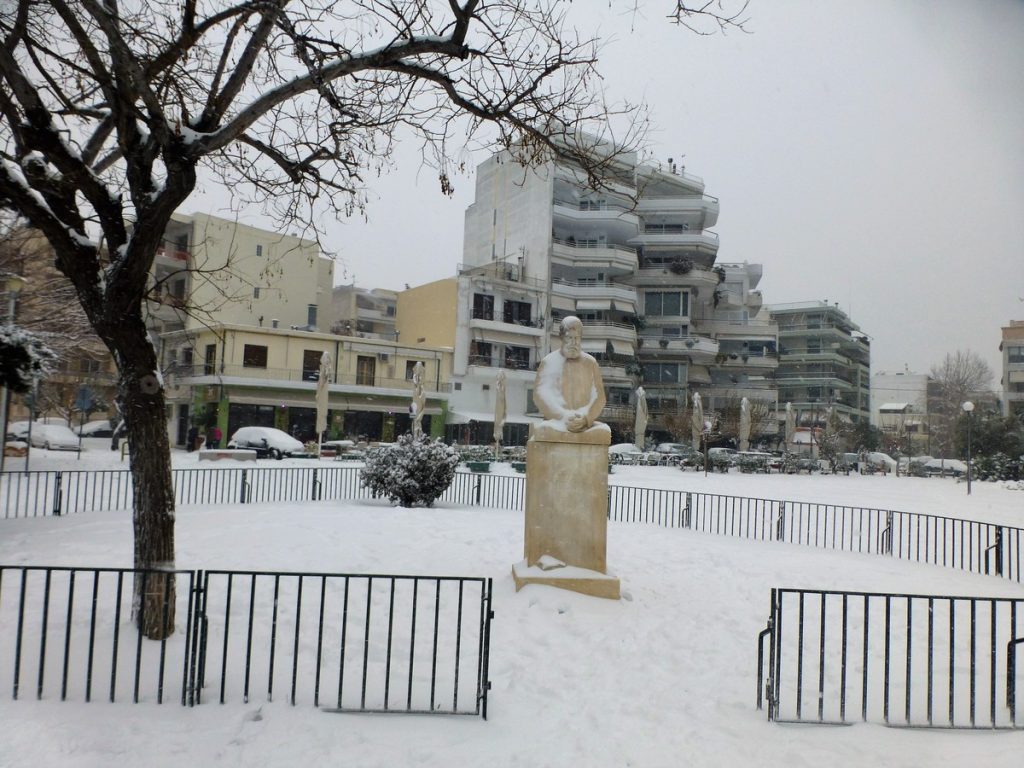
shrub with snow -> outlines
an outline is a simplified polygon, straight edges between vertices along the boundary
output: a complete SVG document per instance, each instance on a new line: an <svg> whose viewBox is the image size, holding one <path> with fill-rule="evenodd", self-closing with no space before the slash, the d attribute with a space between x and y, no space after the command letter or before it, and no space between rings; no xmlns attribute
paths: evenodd
<svg viewBox="0 0 1024 768"><path fill-rule="evenodd" d="M431 441L426 435L417 439L408 434L399 437L397 443L376 449L367 454L361 477L361 486L370 489L375 497L383 496L403 507L430 506L451 485L459 459L457 452L439 440Z"/></svg>

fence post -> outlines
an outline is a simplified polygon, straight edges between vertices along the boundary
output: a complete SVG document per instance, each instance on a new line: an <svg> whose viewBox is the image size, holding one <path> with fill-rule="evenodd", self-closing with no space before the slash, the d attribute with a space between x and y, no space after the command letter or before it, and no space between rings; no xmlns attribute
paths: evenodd
<svg viewBox="0 0 1024 768"><path fill-rule="evenodd" d="M481 503L482 477L482 475L477 475L475 487L475 503L478 507Z"/></svg>
<svg viewBox="0 0 1024 768"><path fill-rule="evenodd" d="M775 538L776 541L780 541L784 540L785 517L786 509L786 501L779 501L779 513L776 521Z"/></svg>
<svg viewBox="0 0 1024 768"><path fill-rule="evenodd" d="M882 534L882 554L893 554L893 511L886 511L886 527Z"/></svg>
<svg viewBox="0 0 1024 768"><path fill-rule="evenodd" d="M311 496L313 501L318 501L320 498L320 484L318 478L318 468L314 468L312 471L312 481Z"/></svg>
<svg viewBox="0 0 1024 768"><path fill-rule="evenodd" d="M1003 576L1003 555L1004 527L999 525L996 530L995 551L996 555L995 559L996 567L996 575Z"/></svg>
<svg viewBox="0 0 1024 768"><path fill-rule="evenodd" d="M62 512L63 482L63 472L57 472L56 474L54 496L52 512L53 516L61 516Z"/></svg>
<svg viewBox="0 0 1024 768"><path fill-rule="evenodd" d="M692 492L686 492L686 503L684 511L683 526L688 529L692 528Z"/></svg>
<svg viewBox="0 0 1024 768"><path fill-rule="evenodd" d="M247 480L247 469L243 468L241 471L240 497L240 503L247 503L247 489L248 485Z"/></svg>

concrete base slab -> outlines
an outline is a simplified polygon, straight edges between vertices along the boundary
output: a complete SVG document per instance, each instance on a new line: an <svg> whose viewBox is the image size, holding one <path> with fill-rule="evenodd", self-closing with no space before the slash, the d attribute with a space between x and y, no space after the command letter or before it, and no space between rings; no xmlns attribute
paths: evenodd
<svg viewBox="0 0 1024 768"><path fill-rule="evenodd" d="M550 586L596 597L616 600L620 599L620 583L618 578L613 575L574 566L566 566L545 570L538 566L529 566L525 560L513 565L512 572L517 592L530 583Z"/></svg>

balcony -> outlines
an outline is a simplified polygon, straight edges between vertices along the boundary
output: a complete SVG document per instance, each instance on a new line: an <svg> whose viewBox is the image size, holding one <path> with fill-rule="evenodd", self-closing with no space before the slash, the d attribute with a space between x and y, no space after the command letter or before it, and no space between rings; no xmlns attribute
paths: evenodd
<svg viewBox="0 0 1024 768"><path fill-rule="evenodd" d="M634 326L627 324L602 321L584 321L583 336L584 346L589 346L589 343L610 341L627 343L631 348L635 348L637 340L637 333ZM551 335L556 338L558 334L558 324L554 324Z"/></svg>
<svg viewBox="0 0 1024 768"><path fill-rule="evenodd" d="M162 262L170 264L176 264L180 266L188 261L189 255L189 251L173 244L165 243L160 246L156 249L155 258L156 262Z"/></svg>
<svg viewBox="0 0 1024 768"><path fill-rule="evenodd" d="M512 339L513 336L526 336L538 338L544 334L543 322L538 319L533 321L529 325L515 322L506 322L502 320L489 319L482 317L472 317L470 321L470 328L490 333L485 335L490 338Z"/></svg>
<svg viewBox="0 0 1024 768"><path fill-rule="evenodd" d="M552 263L565 267L601 271L611 275L623 275L635 272L638 264L636 248L599 242L593 240L552 238Z"/></svg>
<svg viewBox="0 0 1024 768"><path fill-rule="evenodd" d="M625 205L610 202L590 203L586 200L574 201L555 197L553 201L553 218L557 227L581 233L600 231L606 232L609 238L614 241L624 241L637 234L639 223L639 217L634 210Z"/></svg>
<svg viewBox="0 0 1024 768"><path fill-rule="evenodd" d="M673 220L678 220L682 217L692 218L698 217L703 227L715 226L719 215L719 201L713 197L699 194L685 195L643 196L638 202L637 211L648 219L655 216L660 219Z"/></svg>
<svg viewBox="0 0 1024 768"><path fill-rule="evenodd" d="M642 354L660 351L683 355L688 355L695 360L699 358L712 358L719 352L719 345L716 340L701 336L688 336L676 337L645 334L639 337L643 343L641 351Z"/></svg>
<svg viewBox="0 0 1024 768"><path fill-rule="evenodd" d="M592 302L594 306L578 307L578 309L592 310L617 310L632 313L636 313L637 294L636 289L631 286L611 281L568 281L556 279L552 281L551 290L553 294L585 302ZM595 306L599 302L603 302L607 306Z"/></svg>
<svg viewBox="0 0 1024 768"><path fill-rule="evenodd" d="M628 240L628 244L649 247L653 246L676 247L685 246L702 248L716 252L719 245L719 238L717 233L706 230L700 230L692 231L681 228L673 228L667 225L664 227L650 228Z"/></svg>
<svg viewBox="0 0 1024 768"><path fill-rule="evenodd" d="M259 384L269 387L280 386L290 389L304 389L313 392L316 387L316 372L302 369L259 368L238 365L226 365L212 373L209 367L202 364L188 366L179 364L171 367L166 373L176 378L178 385L199 385L219 382L230 383L227 379L235 379L237 383L252 386ZM410 379L351 373L341 373L336 377L332 374L330 378L331 391L343 390L350 387L370 387L411 392L413 383ZM423 382L425 390L433 392L448 392L451 385L445 380L437 381L430 379Z"/></svg>
<svg viewBox="0 0 1024 768"><path fill-rule="evenodd" d="M687 273L674 273L669 266L658 266L646 266L637 270L631 278L631 283L641 286L698 288L698 297L703 301L711 301L712 292L719 286L719 275L712 270L698 265L693 265Z"/></svg>

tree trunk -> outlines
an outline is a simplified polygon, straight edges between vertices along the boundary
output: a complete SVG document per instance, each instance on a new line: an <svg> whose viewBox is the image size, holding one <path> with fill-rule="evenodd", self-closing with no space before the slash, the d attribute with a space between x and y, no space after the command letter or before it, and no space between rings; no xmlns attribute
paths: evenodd
<svg viewBox="0 0 1024 768"><path fill-rule="evenodd" d="M120 359L119 401L127 429L134 496L133 522L134 530L134 566L139 572L135 576L133 608L138 627L151 639L161 639L173 633L175 617L174 497L163 389L157 370L155 351L148 338L140 317L116 335L116 344Z"/></svg>

